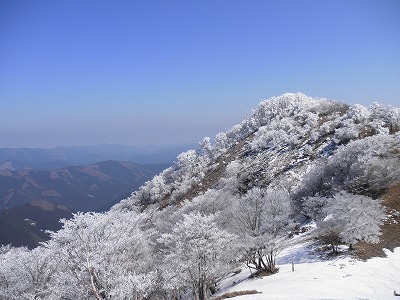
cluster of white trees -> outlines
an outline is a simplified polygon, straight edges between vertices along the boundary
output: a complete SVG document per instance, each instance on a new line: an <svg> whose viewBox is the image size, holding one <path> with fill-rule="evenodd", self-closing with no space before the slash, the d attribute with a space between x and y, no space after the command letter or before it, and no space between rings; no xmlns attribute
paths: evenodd
<svg viewBox="0 0 400 300"><path fill-rule="evenodd" d="M239 266L246 265L257 272L274 273L278 271L275 261L276 257L285 246L299 214L303 214L317 221L317 235L335 251L341 242L351 246L360 241L376 242L380 233L379 228L385 213L378 199L381 193L393 183L400 181L400 133L400 110L373 105L370 109L360 106L351 108L338 102L310 98L301 94L286 94L262 102L250 117L226 132L217 134L214 144L208 137L202 140L199 151L190 150L179 155L175 166L167 169L145 184L129 198L114 206L109 212L77 214L70 220L63 220L63 229L52 234L48 242L33 250L5 246L0 249L0 299L178 299L183 295L193 295L193 299L202 300L217 289L220 280ZM212 189L190 199L181 199L193 188L202 184L224 158L229 158L222 177L217 180ZM229 149L245 139L247 145L233 157Z"/></svg>
<svg viewBox="0 0 400 300"><path fill-rule="evenodd" d="M63 229L50 235L52 240L33 250L7 247L0 248L0 299L178 299L183 295L193 295L193 299L203 300L218 289L218 282L236 268L245 265L257 272L272 274L278 271L275 262L276 257L289 241L289 233L294 227L294 204L287 190L280 188L263 189L255 187L243 195L233 195L225 191L212 190L184 203L178 208L170 206L163 209L140 212L136 210L111 211L106 213L94 213L76 214L73 219L63 221ZM360 241L375 242L379 235L379 226L384 216L383 210L379 202L368 197L343 192L327 199L308 198L305 205L318 222L317 234L336 251L338 243L354 244Z"/></svg>
<svg viewBox="0 0 400 300"><path fill-rule="evenodd" d="M40 247L30 251L24 248L12 248L8 246L0 248L0 299L179 299L180 295L191 293L194 299L206 299L209 294L216 291L219 281L244 262L256 270L272 273L276 272L275 257L282 248L282 242L287 238L286 233L289 227L288 221L291 211L291 203L288 194L283 191L255 189L240 197L226 194L222 202L218 201L219 192L211 190L178 208L169 207L161 210L139 212L134 210L112 211L105 213L79 213L69 220L63 220L63 228L59 231L51 234L51 239Z"/></svg>
<svg viewBox="0 0 400 300"><path fill-rule="evenodd" d="M340 146L330 157L322 157L314 163L305 175L298 192L302 197L319 196L331 196L339 191L344 190L354 194L361 194L376 198L388 187L392 184L400 180L400 157L398 152L400 148L400 132L391 135L379 134L352 141L345 145Z"/></svg>

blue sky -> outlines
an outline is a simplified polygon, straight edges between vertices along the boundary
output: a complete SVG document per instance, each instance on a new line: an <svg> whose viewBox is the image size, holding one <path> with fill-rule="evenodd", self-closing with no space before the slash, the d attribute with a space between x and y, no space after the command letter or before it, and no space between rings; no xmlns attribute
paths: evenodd
<svg viewBox="0 0 400 300"><path fill-rule="evenodd" d="M400 1L394 0L359 1L295 0L246 0L157 1L151 0L133 1L78 0L60 1L2 0L0 4L0 147L45 147L108 143L135 145L172 145L198 142L204 136L212 137L244 119L261 100L287 92L302 92L308 95L367 105L375 101L387 105L400 106Z"/></svg>

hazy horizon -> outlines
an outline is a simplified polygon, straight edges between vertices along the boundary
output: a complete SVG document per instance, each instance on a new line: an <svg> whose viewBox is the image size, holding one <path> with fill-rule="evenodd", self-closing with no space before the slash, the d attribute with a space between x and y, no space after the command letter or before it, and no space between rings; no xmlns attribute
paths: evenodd
<svg viewBox="0 0 400 300"><path fill-rule="evenodd" d="M133 150L144 151L157 151L170 150L175 148L190 147L186 149L192 149L198 147L199 141L195 143L169 144L163 144L165 145L157 144L146 144L142 145L128 144L122 144L118 143L112 144L113 143L84 144L80 144L60 145L45 147L36 146L30 147L23 146L19 147L0 147L0 149L40 149L49 150L57 148L72 148L76 147L80 148L101 147L125 147L129 148Z"/></svg>
<svg viewBox="0 0 400 300"><path fill-rule="evenodd" d="M376 101L384 105L400 106L400 2L395 0L310 1L216 0L191 2L174 0L168 1L35 1L13 0L0 3L0 121L0 148L45 147L100 144L118 144L135 146L152 145L177 145L198 143L204 136L214 137L216 133L227 130L244 119L263 99L289 92L301 92L311 96L338 100L352 105L358 103L368 106Z"/></svg>

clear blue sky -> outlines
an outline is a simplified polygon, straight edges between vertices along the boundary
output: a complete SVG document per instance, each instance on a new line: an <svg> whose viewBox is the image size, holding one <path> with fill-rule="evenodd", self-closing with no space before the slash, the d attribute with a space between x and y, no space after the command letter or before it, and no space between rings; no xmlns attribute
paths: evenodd
<svg viewBox="0 0 400 300"><path fill-rule="evenodd" d="M134 145L157 144L169 145L197 142L204 136L214 137L217 132L224 131L243 120L261 100L287 92L302 92L310 96L341 100L350 104L360 103L366 105L376 101L386 105L400 106L400 0L325 1L293 0L232 0L164 1L72 0L64 1L0 0L0 147L46 147L106 143L116 143Z"/></svg>

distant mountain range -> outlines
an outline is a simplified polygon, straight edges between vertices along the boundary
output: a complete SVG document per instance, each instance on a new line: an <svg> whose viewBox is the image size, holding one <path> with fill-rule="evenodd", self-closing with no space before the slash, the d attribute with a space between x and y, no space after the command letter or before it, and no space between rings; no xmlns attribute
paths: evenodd
<svg viewBox="0 0 400 300"><path fill-rule="evenodd" d="M5 168L0 172L0 244L26 245L32 247L37 245L37 243L46 239L45 230L58 230L60 227L59 218L69 218L73 212L102 211L109 209L112 205L129 195L144 183L169 166L169 164L145 165L139 165L131 162L109 161L111 160L88 165L75 167L71 166L54 170L12 170Z"/></svg>
<svg viewBox="0 0 400 300"><path fill-rule="evenodd" d="M172 164L175 160L178 154L193 147L193 145L188 145L165 147L136 147L120 145L101 144L103 145L74 146L72 147L58 147L50 149L36 148L0 148L0 170L9 169L13 170L28 169L42 169L49 170L67 167L68 166L77 166L91 164L101 161L112 160L134 162L140 164L163 164L167 163Z"/></svg>

